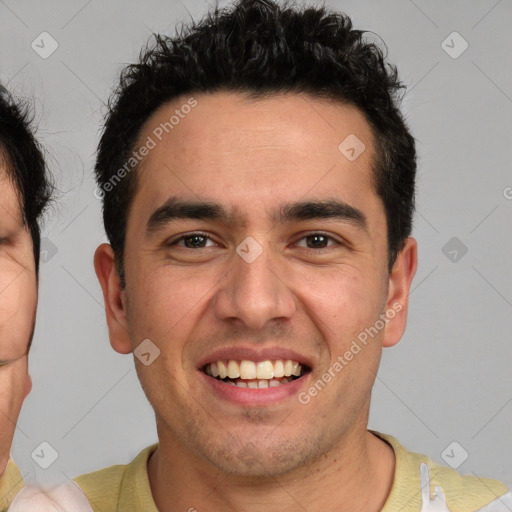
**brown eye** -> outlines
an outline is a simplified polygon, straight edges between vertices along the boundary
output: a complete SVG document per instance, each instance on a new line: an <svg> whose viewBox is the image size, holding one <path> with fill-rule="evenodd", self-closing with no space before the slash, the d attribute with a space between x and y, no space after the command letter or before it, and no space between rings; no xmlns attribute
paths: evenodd
<svg viewBox="0 0 512 512"><path fill-rule="evenodd" d="M196 249L205 248L204 243L208 240L212 240L207 234L198 232L185 235L180 237L167 245L172 246L178 246L187 248L192 249ZM178 244L183 240L184 245Z"/></svg>
<svg viewBox="0 0 512 512"><path fill-rule="evenodd" d="M342 245L336 240L332 237L326 234L322 233L311 233L301 238L301 241L306 239L306 248L313 249L324 249L328 248L329 241L333 241L335 245Z"/></svg>

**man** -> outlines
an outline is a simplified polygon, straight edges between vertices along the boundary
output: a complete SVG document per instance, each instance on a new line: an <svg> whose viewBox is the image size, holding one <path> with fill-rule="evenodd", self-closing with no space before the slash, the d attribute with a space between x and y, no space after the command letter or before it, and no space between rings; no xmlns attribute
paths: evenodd
<svg viewBox="0 0 512 512"><path fill-rule="evenodd" d="M365 41L348 17L317 8L280 7L270 0L241 0L231 9L216 12L172 38L159 36L137 64L124 69L100 142L96 168L98 197L103 197L104 224L111 244L102 244L95 253L95 269L103 290L111 345L120 353L134 352L139 379L155 412L159 443L142 451L130 465L112 467L76 479L97 511L345 511L444 511L509 510L512 497L504 483L460 475L422 455L407 452L392 436L367 430L371 394L383 347L395 346L405 331L409 290L417 265L417 246L410 234L414 205L415 145L396 103L401 86L394 67L385 64L381 49Z"/></svg>
<svg viewBox="0 0 512 512"><path fill-rule="evenodd" d="M49 200L52 188L49 182L42 152L30 129L27 109L16 103L4 87L0 88L0 388L0 510L4 510L23 485L21 475L10 458L11 444L22 404L32 387L28 366L27 356L33 337L36 313L40 241L40 230L38 222Z"/></svg>

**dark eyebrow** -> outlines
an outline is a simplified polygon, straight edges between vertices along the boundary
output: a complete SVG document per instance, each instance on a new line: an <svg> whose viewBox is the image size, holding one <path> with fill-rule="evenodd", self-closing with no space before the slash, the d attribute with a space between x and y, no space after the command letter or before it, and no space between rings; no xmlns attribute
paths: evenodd
<svg viewBox="0 0 512 512"><path fill-rule="evenodd" d="M232 215L229 215L222 206L216 203L209 202L182 200L175 197L171 197L161 206L154 211L147 222L146 229L147 232L155 231L172 221L178 219L216 220L228 224L233 223Z"/></svg>
<svg viewBox="0 0 512 512"><path fill-rule="evenodd" d="M273 220L278 223L292 222L297 221L315 219L333 219L351 222L358 227L367 230L367 221L366 217L362 211L342 201L335 199L327 200L309 201L285 204L281 205L278 215L273 215Z"/></svg>
<svg viewBox="0 0 512 512"><path fill-rule="evenodd" d="M299 202L281 204L272 217L273 222L280 224L305 220L320 219L331 219L347 221L362 229L367 230L367 220L362 211L342 201L335 199L327 200L311 200ZM229 225L244 223L244 219L240 219L235 213L230 213L222 206L214 202L192 201L171 197L151 214L146 226L146 232L156 231L173 220L180 219L214 220Z"/></svg>

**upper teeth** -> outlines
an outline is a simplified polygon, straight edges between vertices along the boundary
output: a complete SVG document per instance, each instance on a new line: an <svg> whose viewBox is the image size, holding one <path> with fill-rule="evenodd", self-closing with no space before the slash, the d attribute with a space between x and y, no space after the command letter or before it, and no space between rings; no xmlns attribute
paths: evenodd
<svg viewBox="0 0 512 512"><path fill-rule="evenodd" d="M209 364L205 368L205 372L209 375L223 379L227 377L234 379L238 378L245 379L269 379L293 376L300 376L302 371L302 366L297 361L289 360L268 360L256 362L247 360L238 361L234 360L220 360Z"/></svg>

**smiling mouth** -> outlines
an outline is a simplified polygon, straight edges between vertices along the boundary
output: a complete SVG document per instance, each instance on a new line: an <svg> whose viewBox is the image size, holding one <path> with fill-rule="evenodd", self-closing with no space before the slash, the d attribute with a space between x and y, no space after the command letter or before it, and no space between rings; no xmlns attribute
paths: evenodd
<svg viewBox="0 0 512 512"><path fill-rule="evenodd" d="M298 379L310 372L310 368L296 361L279 359L277 360L254 361L246 360L220 360L205 365L201 370L206 374L229 385L246 388L259 389L271 387L276 387Z"/></svg>

